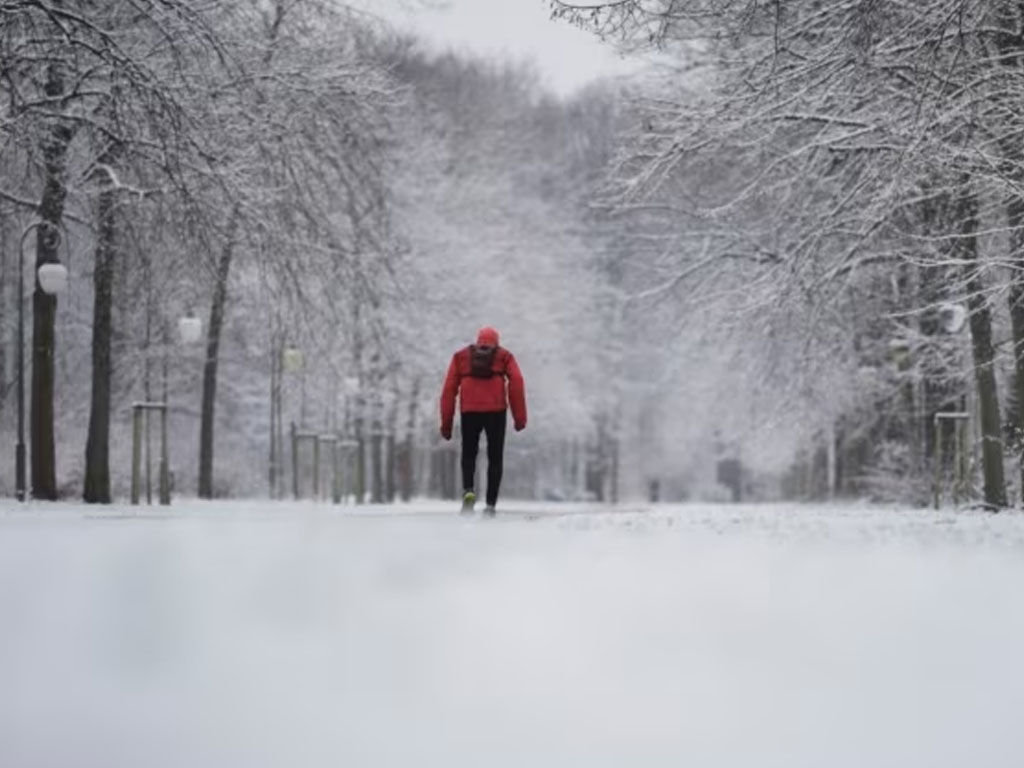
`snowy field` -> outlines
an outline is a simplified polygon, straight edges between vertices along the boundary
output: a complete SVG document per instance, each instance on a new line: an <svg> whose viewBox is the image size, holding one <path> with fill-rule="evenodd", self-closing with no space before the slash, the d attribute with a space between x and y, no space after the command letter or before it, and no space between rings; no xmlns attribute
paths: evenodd
<svg viewBox="0 0 1024 768"><path fill-rule="evenodd" d="M378 509L241 502L107 510L3 502L0 506L0 764L3 768L347 766L459 767L530 766L799 766L852 767L1024 766L1024 519L1022 515L882 510L868 507L694 506L607 511L597 508L514 505L506 518L463 520L439 504Z"/></svg>

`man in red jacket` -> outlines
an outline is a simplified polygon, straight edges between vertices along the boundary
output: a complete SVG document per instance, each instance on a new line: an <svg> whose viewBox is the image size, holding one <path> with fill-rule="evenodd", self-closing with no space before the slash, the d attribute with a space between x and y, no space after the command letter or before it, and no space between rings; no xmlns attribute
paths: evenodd
<svg viewBox="0 0 1024 768"><path fill-rule="evenodd" d="M488 455L488 471L485 514L494 515L503 469L503 451L507 417L505 412L510 406L515 430L520 431L526 427L527 415L523 376L512 353L499 345L499 334L494 328L484 327L479 330L476 343L463 348L454 354L448 369L440 400L441 420L441 434L445 440L451 439L457 395L460 403L462 434L463 513L472 513L476 498L474 479L480 434L486 432Z"/></svg>

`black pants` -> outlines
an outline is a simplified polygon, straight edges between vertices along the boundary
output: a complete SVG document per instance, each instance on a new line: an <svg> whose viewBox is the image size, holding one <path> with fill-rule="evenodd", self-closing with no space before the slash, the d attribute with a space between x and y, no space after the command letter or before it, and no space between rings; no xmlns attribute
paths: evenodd
<svg viewBox="0 0 1024 768"><path fill-rule="evenodd" d="M501 483L503 468L503 451L506 428L506 410L486 412L465 412L461 413L463 486L466 491L473 491L475 470L481 432L486 432L488 461L486 503L493 507L496 503Z"/></svg>

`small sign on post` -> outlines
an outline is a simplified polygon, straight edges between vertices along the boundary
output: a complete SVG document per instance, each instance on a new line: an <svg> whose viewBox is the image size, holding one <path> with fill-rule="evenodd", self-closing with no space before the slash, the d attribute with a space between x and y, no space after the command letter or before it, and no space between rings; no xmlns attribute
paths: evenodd
<svg viewBox="0 0 1024 768"><path fill-rule="evenodd" d="M171 502L167 425L167 402L138 402L133 404L132 457L131 480L131 504L138 505L140 500L142 446L144 417L151 411L159 411L161 430L159 476L159 504L168 506Z"/></svg>
<svg viewBox="0 0 1024 768"><path fill-rule="evenodd" d="M320 437L319 433L298 429L294 421L291 425L292 453L292 467L293 495L296 500L300 498L300 477L299 454L300 444L304 442L312 443L313 452L313 497L318 499L319 491L319 471Z"/></svg>

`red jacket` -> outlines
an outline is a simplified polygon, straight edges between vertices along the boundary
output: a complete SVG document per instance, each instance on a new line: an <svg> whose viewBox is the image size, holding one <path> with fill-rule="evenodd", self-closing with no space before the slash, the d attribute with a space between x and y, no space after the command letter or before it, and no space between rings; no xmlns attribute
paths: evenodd
<svg viewBox="0 0 1024 768"><path fill-rule="evenodd" d="M488 378L475 378L470 375L470 345L454 353L448 369L443 388L440 403L442 433L447 436L451 434L454 418L456 399L458 394L461 412L500 411L510 407L515 428L519 430L525 428L527 420L524 379L512 352L502 347L497 347L492 368L495 374Z"/></svg>

